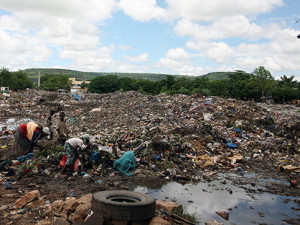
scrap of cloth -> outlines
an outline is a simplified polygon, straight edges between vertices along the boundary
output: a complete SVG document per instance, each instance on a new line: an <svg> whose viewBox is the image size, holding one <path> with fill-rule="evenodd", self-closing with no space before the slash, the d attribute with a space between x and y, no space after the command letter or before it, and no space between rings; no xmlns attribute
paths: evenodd
<svg viewBox="0 0 300 225"><path fill-rule="evenodd" d="M27 125L27 138L31 141L32 139L32 135L33 137L34 132L38 126L36 123L32 122L28 122Z"/></svg>
<svg viewBox="0 0 300 225"><path fill-rule="evenodd" d="M129 176L132 176L133 174L132 170L133 171L135 169L136 165L136 158L134 154L134 151L127 151L129 152L125 152L123 156L119 159L114 162L113 166L114 170L120 171L121 172Z"/></svg>
<svg viewBox="0 0 300 225"><path fill-rule="evenodd" d="M17 127L15 135L14 146L13 148L16 156L25 155L27 153L31 146L31 144L30 140L26 137L26 133L24 129L24 126L20 125L22 126Z"/></svg>
<svg viewBox="0 0 300 225"><path fill-rule="evenodd" d="M16 130L14 144L13 149L16 157L17 156L26 155L33 147L34 143L36 143L41 136L42 131L37 130L36 128L38 125L33 122L28 122L30 123L20 125Z"/></svg>

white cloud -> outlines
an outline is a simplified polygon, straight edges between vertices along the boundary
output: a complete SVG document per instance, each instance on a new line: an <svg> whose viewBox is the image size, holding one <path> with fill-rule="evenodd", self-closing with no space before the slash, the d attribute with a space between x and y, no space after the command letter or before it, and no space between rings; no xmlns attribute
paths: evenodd
<svg viewBox="0 0 300 225"><path fill-rule="evenodd" d="M210 1L204 0L187 0L183 1L173 0L166 0L168 4L169 17L175 19L181 19L181 18L193 21L216 21L221 18L229 16L250 15L255 15L261 13L270 12L274 7L283 5L283 0L253 0L245 2L245 0L214 0Z"/></svg>
<svg viewBox="0 0 300 225"><path fill-rule="evenodd" d="M62 1L58 0L37 0L21 0L23 1L15 0L0 0L0 7L5 10L11 11L13 13L32 14L40 14L45 18L53 17L66 18L77 18L82 20L95 21L102 21L112 17L111 16L112 12L116 9L117 5L116 0L103 0L99 1L95 0L66 0Z"/></svg>
<svg viewBox="0 0 300 225"><path fill-rule="evenodd" d="M169 58L175 60L185 60L190 58L190 54L186 52L183 48L173 48L169 50L166 55L168 59Z"/></svg>
<svg viewBox="0 0 300 225"><path fill-rule="evenodd" d="M214 42L208 50L207 48L207 53L208 57L215 60L216 62L221 63L229 62L230 61L232 56L233 56L234 52L226 43L222 42Z"/></svg>
<svg viewBox="0 0 300 225"><path fill-rule="evenodd" d="M148 53L143 53L137 56L124 56L124 58L130 61L135 62L144 62L148 61Z"/></svg>
<svg viewBox="0 0 300 225"><path fill-rule="evenodd" d="M110 55L99 53L106 47L100 47L100 29L96 26L103 21L111 17L113 11L117 9L117 3L113 0L105 0L101 1L91 0L81 0L75 1L69 0L61 1L55 0L51 1L41 0L37 1L29 0L18 1L12 0L0 0L0 9L8 10L11 13L0 17L0 31L2 38L2 43L8 42L5 48L5 55L14 54L14 60L4 61L6 66L13 67L17 66L19 61L20 67L27 65L31 65L43 61L45 64L52 53L51 48L59 49L59 56L63 59L73 59L75 64L87 65L88 68L80 67L84 69L92 68L91 64L95 63L94 68L100 68L106 63L110 64L112 60Z"/></svg>
<svg viewBox="0 0 300 225"><path fill-rule="evenodd" d="M174 28L175 33L181 36L189 36L194 39L214 40L218 40L226 38L237 37L247 39L251 38L256 39L261 36L262 32L262 28L254 23L250 23L246 17L242 16L235 16L233 17L228 17L222 18L212 24L208 25L200 25L187 20L180 20Z"/></svg>
<svg viewBox="0 0 300 225"><path fill-rule="evenodd" d="M156 0L75 0L38 0L0 0L0 9L7 11L0 18L0 60L4 66L14 69L33 67L41 64L45 65L58 55L63 62L70 62L69 68L90 71L148 72L153 69L168 73L199 75L207 72L234 69L239 69L250 71L263 64L270 72L277 72L291 70L300 71L299 55L300 49L299 41L296 37L300 31L287 28L287 24L277 19L278 24L268 22L273 20L265 20L266 24L262 23L256 15L269 12L274 8L283 5L283 0L249 0L246 4L244 0L187 0L183 1L173 0L164 0L167 6L163 8L158 5ZM129 49L136 48L132 43L130 45L126 41L114 44L113 39L109 40L109 36L102 37L101 26L115 14L113 13L122 11L134 20L143 22L147 26L147 21L155 19L159 23L154 24L160 26L159 22L168 22L163 24L163 28L172 29L180 39L176 39L171 31L167 34L171 37L169 44L170 48L164 56L155 56L153 52L160 52L161 49L151 51L151 57L160 59L155 63L149 66L148 55L149 49L139 47L140 55L136 56L123 56L129 61L120 61L113 59L112 53L118 50L122 52ZM186 38L186 44L179 44L182 37ZM153 35L162 35L162 40L166 40L164 35L154 33ZM178 41L175 48L172 40ZM159 45L165 47L166 43ZM104 42L101 38L107 38ZM102 42L107 44L103 46Z"/></svg>
<svg viewBox="0 0 300 225"><path fill-rule="evenodd" d="M247 67L252 67L253 68L263 64L268 70L275 72L285 71L292 70L300 70L300 60L298 56L300 51L300 46L296 37L297 31L290 29L284 29L276 25L272 25L264 28L264 33L272 39L267 42L263 43L249 44L243 43L235 48L235 53L237 65Z"/></svg>
<svg viewBox="0 0 300 225"><path fill-rule="evenodd" d="M226 63L230 62L232 58L235 54L233 49L227 44L224 42L213 42L198 40L200 41L189 41L186 43L186 47L194 51L198 51L198 54L195 54L196 57L206 57L213 60L218 63Z"/></svg>
<svg viewBox="0 0 300 225"><path fill-rule="evenodd" d="M198 75L203 74L204 70L202 67L193 65L190 60L191 58L191 54L187 52L182 48L174 48L170 50L166 53L166 57L160 59L158 65L157 63L156 67L162 67L167 68L177 74L194 75Z"/></svg>
<svg viewBox="0 0 300 225"><path fill-rule="evenodd" d="M126 14L131 17L135 20L140 21L147 21L153 19L160 19L164 18L166 13L165 9L162 8L158 6L157 7L156 0L120 0L120 7L125 13Z"/></svg>
<svg viewBox="0 0 300 225"><path fill-rule="evenodd" d="M0 60L3 65L13 70L17 70L21 68L27 68L30 66L27 64L33 65L39 62L48 60L52 52L40 39L33 37L21 35L10 34L0 29Z"/></svg>
<svg viewBox="0 0 300 225"><path fill-rule="evenodd" d="M126 50L131 49L133 48L127 45L119 45L118 48L122 50Z"/></svg>
<svg viewBox="0 0 300 225"><path fill-rule="evenodd" d="M65 48L64 48L59 51L59 54L62 59L71 59L72 61L71 68L72 68L84 71L100 71L113 64L113 60L111 56L112 52L113 52L115 48L114 44L109 46L101 47L96 50L92 50L86 49L88 50L75 51L71 49Z"/></svg>

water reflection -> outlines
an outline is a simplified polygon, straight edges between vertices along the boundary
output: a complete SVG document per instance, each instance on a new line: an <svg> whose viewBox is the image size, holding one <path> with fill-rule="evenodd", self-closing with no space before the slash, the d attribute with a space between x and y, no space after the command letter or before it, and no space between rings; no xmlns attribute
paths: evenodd
<svg viewBox="0 0 300 225"><path fill-rule="evenodd" d="M5 121L1 121L0 124L0 131L2 131L3 127L6 127L8 131L9 130L14 130L20 125L24 123L26 123L32 120L28 119L18 119L20 120L13 118L11 118Z"/></svg>
<svg viewBox="0 0 300 225"><path fill-rule="evenodd" d="M214 219L224 224L258 224L262 223L267 224L284 224L282 220L290 218L297 218L297 211L290 208L292 207L299 208L293 201L297 198L266 193L255 192L247 193L244 188L233 185L228 179L226 183L221 180L216 180L209 183L187 184L183 185L178 183L172 182L165 185L158 189L149 188L146 186L139 184L134 191L148 194L159 200L175 201L184 206L185 211L196 216L199 222L202 224L211 220ZM214 213L217 212L224 211L229 212L229 219L228 222ZM258 186L251 189L262 190Z"/></svg>

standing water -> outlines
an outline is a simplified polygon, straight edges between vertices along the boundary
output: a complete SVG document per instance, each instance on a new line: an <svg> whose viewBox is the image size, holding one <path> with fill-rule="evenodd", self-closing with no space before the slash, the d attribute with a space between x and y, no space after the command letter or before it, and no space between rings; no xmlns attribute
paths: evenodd
<svg viewBox="0 0 300 225"><path fill-rule="evenodd" d="M283 220L292 219L299 219L299 208L295 202L297 198L260 192L265 188L258 186L252 187L249 185L244 185L239 187L234 185L231 181L226 180L226 183L222 177L222 180L215 180L211 182L201 182L197 184L182 184L174 182L167 183L158 189L147 188L146 186L141 185L136 187L134 191L147 194L159 200L173 201L184 206L184 212L194 216L200 225L213 219L224 224L236 224L240 225L247 224L268 224L272 225L281 224L288 224ZM229 213L229 219L226 220L216 214L216 212L220 212L225 211Z"/></svg>
<svg viewBox="0 0 300 225"><path fill-rule="evenodd" d="M14 118L10 118L5 121L1 121L0 124L0 130L1 132L4 127L8 128L6 129L9 130L14 130L20 125L24 123L26 123L32 120L28 119L22 119L18 120Z"/></svg>

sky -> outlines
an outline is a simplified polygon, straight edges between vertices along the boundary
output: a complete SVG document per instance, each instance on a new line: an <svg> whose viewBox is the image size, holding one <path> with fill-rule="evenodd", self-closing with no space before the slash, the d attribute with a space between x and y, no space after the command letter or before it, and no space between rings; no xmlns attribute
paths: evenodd
<svg viewBox="0 0 300 225"><path fill-rule="evenodd" d="M7 68L11 71L32 68L58 68L76 70L87 72L114 72L157 73L198 76L213 72L224 72L240 70L251 73L256 67L263 66L269 70L275 79L280 79L282 75L290 76L294 75L296 80L300 81L300 39L296 39L300 31L300 23L295 22L300 18L300 0L100 0L0 0L0 66Z"/></svg>

